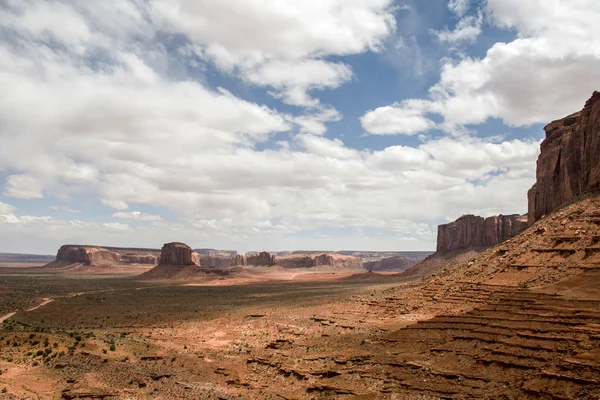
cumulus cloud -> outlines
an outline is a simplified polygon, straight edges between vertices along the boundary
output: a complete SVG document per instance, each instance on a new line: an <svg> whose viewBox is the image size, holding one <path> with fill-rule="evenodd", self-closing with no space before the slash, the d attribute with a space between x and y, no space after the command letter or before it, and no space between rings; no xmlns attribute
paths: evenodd
<svg viewBox="0 0 600 400"><path fill-rule="evenodd" d="M414 118L422 123L426 113L440 114L445 121L440 126L452 132L457 126L479 124L491 118L499 118L509 125L522 126L550 121L578 110L594 90L590 83L600 81L600 26L597 22L600 18L600 3L592 0L579 0L575 2L515 1L488 0L486 11L492 23L501 28L515 29L518 37L509 43L495 43L482 58L463 57L457 60L448 60L442 65L440 81L430 88L430 98L421 100L425 105ZM383 124L387 121L390 107L382 107L366 114L372 117L380 114L382 118L372 118L371 125ZM392 110L397 114L414 113L414 109L401 105L393 105ZM422 124L424 132L430 126Z"/></svg>
<svg viewBox="0 0 600 400"><path fill-rule="evenodd" d="M24 0L0 7L0 29L10 34L0 36L0 171L7 174L4 195L24 199L56 197L67 203L71 194L93 197L114 210L114 218L155 223L93 222L24 215L9 206L0 206L0 241L20 246L13 237L16 228L21 241L32 243L84 242L111 245L158 246L166 241L177 240L242 249L298 247L300 231L306 246L393 248L404 245L421 249L433 248L435 220L468 212L524 211L524 193L533 180L538 143L525 140L495 141L458 137L430 140L415 147L398 145L376 150L353 148L338 138L328 137L326 123L343 118L337 109L320 102L317 92L333 90L353 79L353 72L346 63L327 58L380 50L383 39L395 29L390 0L279 2L230 1L221 2L169 1L133 2L122 1L80 2ZM462 60L470 69L459 71L460 63L447 65L442 72L443 84L433 90L431 99L406 101L370 111L360 120L364 130L372 134L413 134L438 127L429 114L443 114L446 126L487 119L490 107L500 111L502 104L484 89L472 94L474 85L485 88L489 79L481 60ZM301 107L299 114L287 113L244 99L224 89L209 87L202 76L177 74L203 60L210 62L245 83L264 87L286 103ZM341 227L356 232L368 229L386 233L378 240L326 234ZM180 219L172 220L127 209L145 205L172 210ZM182 45L175 53L158 40L160 32ZM277 135L287 135L278 149L266 144ZM408 237L416 238L420 242L406 244Z"/></svg>
<svg viewBox="0 0 600 400"><path fill-rule="evenodd" d="M376 135L387 135L394 134L413 135L422 132L428 131L436 126L435 122L423 116L430 104L416 101L406 102L400 103L395 103L391 106L386 106L377 108L366 113L360 120L362 126L368 133Z"/></svg>
<svg viewBox="0 0 600 400"><path fill-rule="evenodd" d="M439 41L454 44L465 42L474 42L481 33L483 20L483 16L480 12L477 16L466 16L459 20L454 29L450 31L448 28L439 31L433 30L432 33L437 37Z"/></svg>
<svg viewBox="0 0 600 400"><path fill-rule="evenodd" d="M71 213L81 213L81 210L75 209L74 209L66 205L61 206L57 205L52 205L54 206L50 206L50 209L57 211L63 211Z"/></svg>
<svg viewBox="0 0 600 400"><path fill-rule="evenodd" d="M17 208L13 206L5 203L0 202L0 215L12 214L16 209Z"/></svg>
<svg viewBox="0 0 600 400"><path fill-rule="evenodd" d="M456 16L460 18L464 16L468 10L470 5L470 0L449 0L448 5L448 9L453 12Z"/></svg>
<svg viewBox="0 0 600 400"><path fill-rule="evenodd" d="M223 2L199 2L192 0L155 0L150 5L148 12L153 22L166 31L185 34L195 43L190 49L201 57L214 63L222 70L239 76L252 83L273 88L271 94L293 105L315 107L319 101L309 95L308 91L317 88L335 88L352 77L352 71L347 65L324 61L321 57L350 55L381 49L385 38L396 29L391 0L357 0L349 3L344 0L296 1L273 1L259 2L247 0L238 0Z"/></svg>
<svg viewBox="0 0 600 400"><path fill-rule="evenodd" d="M113 213L113 217L115 218L131 220L140 221L160 221L161 217L157 215L153 215L144 213L137 211L133 211L131 212L119 212Z"/></svg>

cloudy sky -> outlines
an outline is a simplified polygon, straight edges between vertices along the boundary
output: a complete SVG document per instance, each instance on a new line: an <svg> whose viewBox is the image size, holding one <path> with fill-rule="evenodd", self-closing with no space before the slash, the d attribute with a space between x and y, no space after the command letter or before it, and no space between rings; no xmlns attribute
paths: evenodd
<svg viewBox="0 0 600 400"><path fill-rule="evenodd" d="M168 241L183 241L194 247L232 248L240 251L297 249L434 250L436 226L465 214L526 213L526 191L534 181L536 159L545 123L579 110L600 82L600 5L597 0L181 0L0 0L0 251L54 253L61 243L157 247Z"/></svg>

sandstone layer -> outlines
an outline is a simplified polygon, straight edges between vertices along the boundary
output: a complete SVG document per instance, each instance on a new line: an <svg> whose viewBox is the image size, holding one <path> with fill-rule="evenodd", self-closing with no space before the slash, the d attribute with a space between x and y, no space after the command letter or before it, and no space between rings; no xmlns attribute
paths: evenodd
<svg viewBox="0 0 600 400"><path fill-rule="evenodd" d="M63 263L77 263L89 266L102 266L120 264L144 264L153 265L157 264L159 251L154 249L119 248L115 247L105 247L81 245L64 245L58 250L56 260Z"/></svg>
<svg viewBox="0 0 600 400"><path fill-rule="evenodd" d="M527 216L515 214L513 215L502 215L485 218L472 215L465 215L450 223L438 226L437 245L437 251L451 251L464 249L488 247L502 242L516 235L524 230L527 226Z"/></svg>
<svg viewBox="0 0 600 400"><path fill-rule="evenodd" d="M160 260L160 265L200 265L200 259L198 253L194 252L188 245L178 242L165 243L161 251Z"/></svg>
<svg viewBox="0 0 600 400"><path fill-rule="evenodd" d="M537 161L536 182L528 193L528 211L529 223L533 224L544 216L588 190L597 188L600 184L600 92L595 91L582 110L566 117L552 122L545 127L546 137L541 144L541 152Z"/></svg>
<svg viewBox="0 0 600 400"><path fill-rule="evenodd" d="M363 262L363 268L369 271L401 271L406 270L414 266L418 262L416 259L405 257L388 257L390 258L385 258L375 261L371 261Z"/></svg>
<svg viewBox="0 0 600 400"><path fill-rule="evenodd" d="M356 257L330 253L324 253L320 254L293 254L286 256L276 257L275 261L280 267L293 269L298 268L336 269L348 269L353 270L362 269L362 263L360 259Z"/></svg>
<svg viewBox="0 0 600 400"><path fill-rule="evenodd" d="M265 251L255 254L247 254L246 259L247 265L258 266L271 266L276 264L275 255Z"/></svg>
<svg viewBox="0 0 600 400"><path fill-rule="evenodd" d="M247 260L245 256L240 254L237 254L236 256L232 258L230 262L230 266L246 266L247 264Z"/></svg>

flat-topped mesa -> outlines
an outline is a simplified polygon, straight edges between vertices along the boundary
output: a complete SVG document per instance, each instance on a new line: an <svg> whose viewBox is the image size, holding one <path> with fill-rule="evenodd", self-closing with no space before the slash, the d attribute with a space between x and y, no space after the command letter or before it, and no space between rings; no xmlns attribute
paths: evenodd
<svg viewBox="0 0 600 400"><path fill-rule="evenodd" d="M265 251L255 254L246 255L246 261L247 265L258 266L271 266L276 264L275 255Z"/></svg>
<svg viewBox="0 0 600 400"><path fill-rule="evenodd" d="M231 259L230 264L230 266L246 266L247 264L247 260L245 256L241 254L237 254Z"/></svg>
<svg viewBox="0 0 600 400"><path fill-rule="evenodd" d="M541 151L537 161L536 182L528 192L528 210L529 224L533 224L544 216L586 191L600 187L600 92L595 91L582 110L566 117L552 122L545 127L546 137L540 145Z"/></svg>
<svg viewBox="0 0 600 400"><path fill-rule="evenodd" d="M527 215L512 214L514 215L502 215L485 218L472 215L465 215L460 217L456 221L438 226L437 245L437 251L448 251L468 249L478 249L491 246L505 241L523 231L527 226Z"/></svg>
<svg viewBox="0 0 600 400"><path fill-rule="evenodd" d="M85 265L103 265L118 264L122 262L120 254L103 248L89 246L67 245L62 245L57 253L57 260L72 263L81 263Z"/></svg>
<svg viewBox="0 0 600 400"><path fill-rule="evenodd" d="M360 259L356 257L338 254L323 253L321 254L300 254L291 254L286 256L276 257L275 261L280 267L293 269L298 268L311 268L326 267L325 269L331 267L335 269L362 269L362 263Z"/></svg>
<svg viewBox="0 0 600 400"><path fill-rule="evenodd" d="M200 265L200 258L198 253L194 252L191 247L183 243L177 242L163 244L160 257L160 265Z"/></svg>

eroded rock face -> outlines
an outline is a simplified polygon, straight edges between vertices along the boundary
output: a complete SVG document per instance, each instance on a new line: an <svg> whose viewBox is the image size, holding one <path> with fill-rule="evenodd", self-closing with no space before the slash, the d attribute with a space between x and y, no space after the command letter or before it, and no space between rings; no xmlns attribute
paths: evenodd
<svg viewBox="0 0 600 400"><path fill-rule="evenodd" d="M218 256L211 256L199 254L200 265L208 267L215 267L219 268L230 267L232 259L230 257Z"/></svg>
<svg viewBox="0 0 600 400"><path fill-rule="evenodd" d="M552 122L545 127L546 137L541 144L541 152L537 161L536 182L528 193L528 211L529 223L532 224L547 214L591 188L598 188L600 184L600 92L596 91L586 103L583 110Z"/></svg>
<svg viewBox="0 0 600 400"><path fill-rule="evenodd" d="M335 269L362 269L362 262L357 257L334 254L323 253L318 255L310 255L292 254L287 256L277 257L275 260L276 264L284 268L303 268L326 267L332 267Z"/></svg>
<svg viewBox="0 0 600 400"><path fill-rule="evenodd" d="M58 250L57 256L57 260L70 262L73 263L82 263L86 265L94 265L117 264L121 262L121 257L118 253L101 248L87 246L65 245Z"/></svg>
<svg viewBox="0 0 600 400"><path fill-rule="evenodd" d="M143 264L154 265L158 264L159 258L158 256L147 254L146 255L142 254L122 254L121 259L122 263L133 264Z"/></svg>
<svg viewBox="0 0 600 400"><path fill-rule="evenodd" d="M245 266L247 265L247 261L245 256L240 254L238 254L230 260L230 266Z"/></svg>
<svg viewBox="0 0 600 400"><path fill-rule="evenodd" d="M275 260L275 256L265 251L264 251L257 254L247 255L246 258L247 265L258 266L271 266L276 264Z"/></svg>
<svg viewBox="0 0 600 400"><path fill-rule="evenodd" d="M485 218L472 215L465 215L450 223L438 226L437 247L437 251L447 251L488 247L502 242L514 236L524 230L527 226L527 216L515 214L513 215L502 215Z"/></svg>
<svg viewBox="0 0 600 400"><path fill-rule="evenodd" d="M89 266L101 266L122 264L137 264L156 265L158 261L158 250L152 249L125 248L109 247L103 247L84 245L63 245L58 251L56 260L71 263L80 263Z"/></svg>
<svg viewBox="0 0 600 400"><path fill-rule="evenodd" d="M165 265L200 265L200 256L189 247L185 243L174 242L165 244L164 245L161 251L160 264Z"/></svg>
<svg viewBox="0 0 600 400"><path fill-rule="evenodd" d="M418 261L414 259L406 257L388 257L380 260L363 262L364 269L371 271L400 271L408 269L415 265Z"/></svg>

